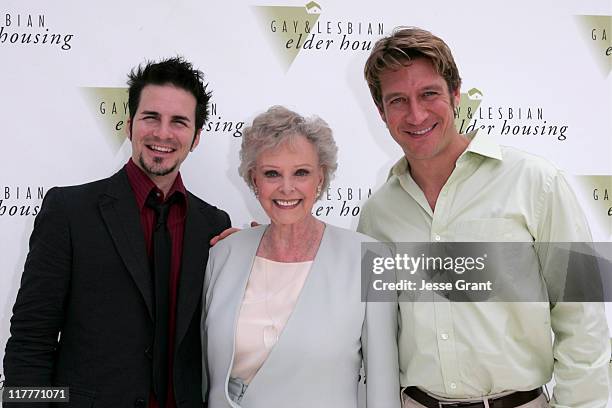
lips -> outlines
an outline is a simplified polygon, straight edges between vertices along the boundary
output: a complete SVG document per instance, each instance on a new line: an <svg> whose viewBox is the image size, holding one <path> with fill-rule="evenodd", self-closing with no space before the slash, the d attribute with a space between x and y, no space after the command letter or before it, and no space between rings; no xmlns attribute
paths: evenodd
<svg viewBox="0 0 612 408"><path fill-rule="evenodd" d="M171 153L175 151L176 149L166 146L152 144L150 145L146 145L148 149L158 153Z"/></svg>
<svg viewBox="0 0 612 408"><path fill-rule="evenodd" d="M290 200L286 200L272 199L273 203L278 207L284 209L291 209L297 207L297 205L303 200L299 199Z"/></svg>
<svg viewBox="0 0 612 408"><path fill-rule="evenodd" d="M406 131L404 132L414 137L421 137L428 134L430 132L437 126L437 123L436 123L429 127L411 131Z"/></svg>

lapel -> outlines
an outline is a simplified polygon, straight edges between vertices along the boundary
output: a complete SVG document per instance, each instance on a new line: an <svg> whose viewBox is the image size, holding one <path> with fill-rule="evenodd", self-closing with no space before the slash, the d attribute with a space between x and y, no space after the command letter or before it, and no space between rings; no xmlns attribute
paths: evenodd
<svg viewBox="0 0 612 408"><path fill-rule="evenodd" d="M224 277L222 287L217 287L218 292L226 299L223 303L223 312L219 314L224 317L224 335L228 340L223 350L217 351L222 354L218 360L228 364L224 367L229 376L233 364L235 351L235 337L239 315L244 295L256 254L267 225L262 225L257 227L241 230L234 238L225 262L221 263L221 273Z"/></svg>
<svg viewBox="0 0 612 408"><path fill-rule="evenodd" d="M175 344L177 350L193 319L194 312L200 313L201 298L204 274L208 257L209 241L213 235L214 229L210 223L205 206L188 192L187 197L187 210L183 242L183 249L177 297Z"/></svg>
<svg viewBox="0 0 612 408"><path fill-rule="evenodd" d="M153 305L153 291L146 247L138 207L125 170L122 169L110 178L107 190L102 196L99 203L100 212L120 256L136 284L145 302L150 318L154 320Z"/></svg>
<svg viewBox="0 0 612 408"><path fill-rule="evenodd" d="M255 376L249 384L250 389L259 382L266 382L268 379L266 373L270 370L266 367L274 367L278 361L284 361L290 352L284 350L291 350L290 345L296 343L296 337L301 336L304 329L303 323L310 319L311 310L310 306L313 302L320 303L322 294L325 293L327 264L326 260L334 259L333 253L334 249L330 237L333 227L326 225L322 238L308 275L292 312L276 343ZM233 331L234 344L232 347L231 360L228 370L228 376L231 371L235 353L235 342L237 323L242 302L250 274L255 255L265 228L262 228L253 247L246 248L245 255L251 255L249 266L244 268L246 272L241 289L234 311L235 320ZM245 401L248 401L249 393L245 394Z"/></svg>

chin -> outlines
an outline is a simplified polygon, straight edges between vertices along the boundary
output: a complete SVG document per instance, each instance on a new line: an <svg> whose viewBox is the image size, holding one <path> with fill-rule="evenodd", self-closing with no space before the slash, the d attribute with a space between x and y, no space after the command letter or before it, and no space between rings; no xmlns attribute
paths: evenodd
<svg viewBox="0 0 612 408"><path fill-rule="evenodd" d="M408 148L403 148L406 157L410 159L419 160L425 160L430 159L434 157L440 153L440 149L435 146L420 146L416 148L413 145Z"/></svg>
<svg viewBox="0 0 612 408"><path fill-rule="evenodd" d="M163 163L159 163L155 161L151 162L145 162L141 159L141 164L148 174L154 176L164 176L169 174L173 172L177 168L177 164L171 165L164 165Z"/></svg>

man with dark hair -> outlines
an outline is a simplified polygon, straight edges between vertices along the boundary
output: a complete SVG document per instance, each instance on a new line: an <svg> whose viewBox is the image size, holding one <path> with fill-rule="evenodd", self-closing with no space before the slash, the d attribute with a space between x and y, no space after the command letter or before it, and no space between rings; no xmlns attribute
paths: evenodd
<svg viewBox="0 0 612 408"><path fill-rule="evenodd" d="M203 76L202 72L193 69L192 65L188 62L179 57L168 59L155 64L148 64L144 66L135 67L128 76L129 95L128 102L129 111L131 118L136 113L140 100L142 90L147 85L159 85L170 84L182 89L187 90L194 96L196 102L195 113L195 130L201 130L208 117L208 105L210 98L210 93L206 91L206 87L203 83Z"/></svg>
<svg viewBox="0 0 612 408"><path fill-rule="evenodd" d="M130 75L128 136L132 145L132 157L120 171L109 178L82 185L50 189L46 196L32 232L29 251L11 321L11 333L4 358L5 386L69 386L70 407L202 407L202 364L199 325L201 310L201 292L210 239L231 225L228 215L185 190L179 171L181 163L198 144L210 97L202 81L202 73L179 57L135 68Z"/></svg>
<svg viewBox="0 0 612 408"><path fill-rule="evenodd" d="M365 77L379 114L405 155L392 168L386 183L364 203L358 227L359 231L385 242L452 242L475 241L527 242L529 250L524 253L532 261L522 273L518 288L539 287L546 289L559 284L551 264L555 259L546 249L549 242L589 242L591 238L587 222L563 174L547 161L509 147L500 146L484 134L459 134L454 125L454 108L459 103L461 79L450 50L443 40L424 30L416 28L400 28L376 43L365 65ZM436 302L400 302L399 359L404 407L507 407L536 408L550 406L541 389L554 376L556 383L550 403L553 407L605 408L609 390L607 374L610 352L604 304L594 302L556 302L552 299L529 302L453 302L435 293Z"/></svg>

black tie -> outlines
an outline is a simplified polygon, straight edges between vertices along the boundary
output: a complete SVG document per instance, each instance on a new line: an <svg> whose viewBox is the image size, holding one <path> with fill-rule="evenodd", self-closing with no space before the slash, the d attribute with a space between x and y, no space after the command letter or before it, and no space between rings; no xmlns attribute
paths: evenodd
<svg viewBox="0 0 612 408"><path fill-rule="evenodd" d="M156 194L152 192L147 199L146 205L154 210L156 214L156 219L153 232L153 265L152 269L155 294L155 327L153 349L153 388L160 408L166 407L168 376L168 347L169 325L169 286L171 263L172 244L167 222L170 206L175 202L178 195L174 195L164 202L160 203Z"/></svg>

